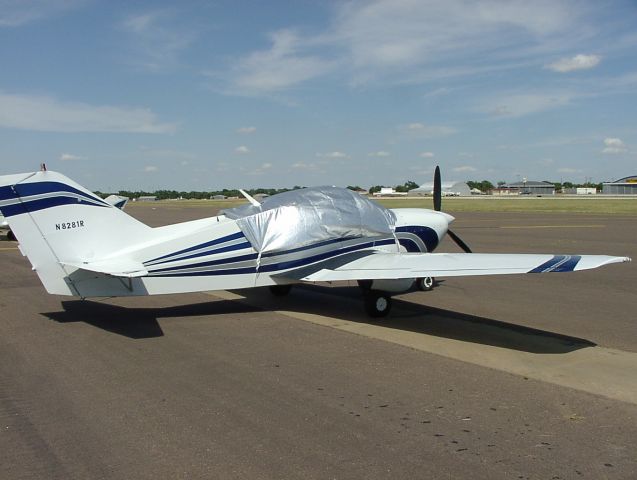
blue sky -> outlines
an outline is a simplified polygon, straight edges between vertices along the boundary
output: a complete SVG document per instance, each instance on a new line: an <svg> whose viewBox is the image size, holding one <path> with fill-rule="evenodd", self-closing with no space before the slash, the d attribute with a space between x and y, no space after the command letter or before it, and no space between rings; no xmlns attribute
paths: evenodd
<svg viewBox="0 0 637 480"><path fill-rule="evenodd" d="M215 189L225 187L285 187L322 184L395 185L410 180L428 182L437 163L442 167L445 180L539 180L604 181L637 174L637 4L633 1L468 1L386 0L364 1L196 1L0 0L0 174L36 170L41 161L92 189Z"/></svg>

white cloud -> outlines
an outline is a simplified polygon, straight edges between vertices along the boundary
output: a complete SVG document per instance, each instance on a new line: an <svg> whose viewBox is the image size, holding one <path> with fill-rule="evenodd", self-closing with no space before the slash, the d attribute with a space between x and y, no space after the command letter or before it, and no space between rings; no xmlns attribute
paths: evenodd
<svg viewBox="0 0 637 480"><path fill-rule="evenodd" d="M263 163L263 164L250 172L248 173L251 175L261 175L265 174L268 170L272 169L273 165L270 163Z"/></svg>
<svg viewBox="0 0 637 480"><path fill-rule="evenodd" d="M79 7L88 2L85 0L0 0L0 27L18 27L27 24L55 15L64 11Z"/></svg>
<svg viewBox="0 0 637 480"><path fill-rule="evenodd" d="M81 103L61 102L54 98L45 96L31 95L8 94L0 92L0 127L27 130L55 132L118 132L141 133L172 133L176 131L176 124L159 123L154 113L148 109L111 106L97 106Z"/></svg>
<svg viewBox="0 0 637 480"><path fill-rule="evenodd" d="M148 165L144 167L144 172L149 173L156 172L158 171L158 167L153 165Z"/></svg>
<svg viewBox="0 0 637 480"><path fill-rule="evenodd" d="M433 158L435 156L434 153L430 152L422 152L418 155L422 158Z"/></svg>
<svg viewBox="0 0 637 480"><path fill-rule="evenodd" d="M340 77L344 82L354 86L384 82L390 84L423 83L433 79L474 75L542 64L548 52L554 55L569 51L591 42L602 28L599 18L604 6L590 3L583 5L577 0L539 0L532 2L521 0L498 1L436 0L354 0L346 2L335 2L325 28L310 34L290 28L270 33L271 44L268 48L256 50L234 60L225 79L229 85L225 93L262 95L284 90L329 74ZM579 68L587 68L600 57L592 55L579 55L572 59L566 59ZM448 89L437 89L430 96L447 95Z"/></svg>
<svg viewBox="0 0 637 480"><path fill-rule="evenodd" d="M498 117L519 117L561 107L568 105L576 98L577 94L573 92L563 92L558 91L554 92L509 93L499 97L483 99L476 110Z"/></svg>
<svg viewBox="0 0 637 480"><path fill-rule="evenodd" d="M297 170L317 170L317 166L313 163L297 162L293 164L292 163L291 168Z"/></svg>
<svg viewBox="0 0 637 480"><path fill-rule="evenodd" d="M389 152L383 151L379 151L375 152L371 152L367 155L370 157L389 157L391 154Z"/></svg>
<svg viewBox="0 0 637 480"><path fill-rule="evenodd" d="M431 138L451 135L457 132L456 128L440 125L428 125L416 122L404 125L398 127L399 130L413 136L421 138Z"/></svg>
<svg viewBox="0 0 637 480"><path fill-rule="evenodd" d="M240 154L246 154L250 153L250 149L246 146L240 146L235 149L235 153Z"/></svg>
<svg viewBox="0 0 637 480"><path fill-rule="evenodd" d="M73 161L82 160L86 158L81 156L76 155L67 153L62 153L59 158L60 161Z"/></svg>
<svg viewBox="0 0 637 480"><path fill-rule="evenodd" d="M349 158L349 155L339 151L332 151L334 152L324 153L317 153L316 156L318 157L332 159L338 159Z"/></svg>
<svg viewBox="0 0 637 480"><path fill-rule="evenodd" d="M139 149L143 155L147 157L156 157L167 158L171 160L175 160L179 159L183 161L194 160L197 156L193 154L188 152L168 149L160 149L144 146Z"/></svg>
<svg viewBox="0 0 637 480"><path fill-rule="evenodd" d="M254 52L240 59L234 66L231 73L230 83L231 81L230 93L255 94L260 94L278 91L328 73L335 67L334 62L306 53L300 53L306 46L303 41L293 32L289 30L280 30L270 35L272 45L270 49Z"/></svg>
<svg viewBox="0 0 637 480"><path fill-rule="evenodd" d="M252 126L247 126L249 127L241 127L236 130L236 133L243 134L251 134L255 132L256 132L256 127Z"/></svg>
<svg viewBox="0 0 637 480"><path fill-rule="evenodd" d="M147 70L158 71L173 68L179 63L178 58L182 51L188 48L196 38L197 34L191 28L175 27L175 16L174 12L167 10L156 10L128 16L121 24L122 30L128 34L132 40L131 47L134 53L134 64Z"/></svg>
<svg viewBox="0 0 637 480"><path fill-rule="evenodd" d="M626 153L628 149L622 140L618 138L605 138L604 141L605 148L602 151L602 153L607 154L619 154Z"/></svg>
<svg viewBox="0 0 637 480"><path fill-rule="evenodd" d="M455 172L473 172L477 171L477 169L471 166L461 166L451 169Z"/></svg>
<svg viewBox="0 0 637 480"><path fill-rule="evenodd" d="M229 85L225 93L263 95L288 89L329 74L352 86L380 84L420 84L442 78L477 76L499 71L536 67L545 63L548 55L560 57L579 49L606 42L608 38L599 38L610 26L606 20L606 7L599 2L572 0L501 1L435 0L352 0L345 2L334 2L324 27L302 30L293 26L270 33L270 45L232 59L226 73L218 73ZM559 72L595 67L601 59L599 55L581 54L561 59L545 66ZM447 94L450 90L438 88L430 93L432 97Z"/></svg>
<svg viewBox="0 0 637 480"><path fill-rule="evenodd" d="M590 55L578 54L573 57L560 59L552 63L545 66L545 68L561 73L567 73L572 71L589 69L593 68L599 64L601 60L601 57L597 55Z"/></svg>

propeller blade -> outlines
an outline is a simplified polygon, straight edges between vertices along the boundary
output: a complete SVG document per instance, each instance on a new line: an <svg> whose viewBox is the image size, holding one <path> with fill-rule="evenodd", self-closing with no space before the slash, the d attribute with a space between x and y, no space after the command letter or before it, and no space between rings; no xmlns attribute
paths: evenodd
<svg viewBox="0 0 637 480"><path fill-rule="evenodd" d="M447 230L447 233L462 250L467 253L472 253L472 251L467 244L466 244L454 233L450 230Z"/></svg>
<svg viewBox="0 0 637 480"><path fill-rule="evenodd" d="M441 190L441 177L440 170L439 166L436 166L434 174L434 186L433 191L434 211L441 211L441 199L442 195Z"/></svg>

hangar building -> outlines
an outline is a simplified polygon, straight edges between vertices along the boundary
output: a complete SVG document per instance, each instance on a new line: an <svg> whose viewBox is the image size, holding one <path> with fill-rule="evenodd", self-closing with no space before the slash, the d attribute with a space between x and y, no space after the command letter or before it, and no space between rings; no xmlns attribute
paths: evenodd
<svg viewBox="0 0 637 480"><path fill-rule="evenodd" d="M500 187L500 190L505 191L510 194L533 195L555 195L555 187L552 183L541 181L527 181L525 182L516 182L507 184Z"/></svg>
<svg viewBox="0 0 637 480"><path fill-rule="evenodd" d="M471 196L471 191L466 182L442 182L441 185L442 196ZM432 195L433 191L433 182L428 182L419 187L408 192L408 196L419 196Z"/></svg>
<svg viewBox="0 0 637 480"><path fill-rule="evenodd" d="M630 177L626 177L613 182L607 182L603 183L603 187L602 194L621 195L637 195L637 176L632 176Z"/></svg>

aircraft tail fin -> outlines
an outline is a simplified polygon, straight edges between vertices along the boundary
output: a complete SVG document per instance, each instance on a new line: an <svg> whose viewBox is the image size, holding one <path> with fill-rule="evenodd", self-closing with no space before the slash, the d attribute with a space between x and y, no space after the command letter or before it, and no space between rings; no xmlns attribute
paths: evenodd
<svg viewBox="0 0 637 480"><path fill-rule="evenodd" d="M0 176L0 209L20 244L20 250L29 260L49 293L64 295L80 295L69 276L75 266L116 255L134 243L141 242L150 237L152 229L63 175L51 170L16 175Z"/></svg>

